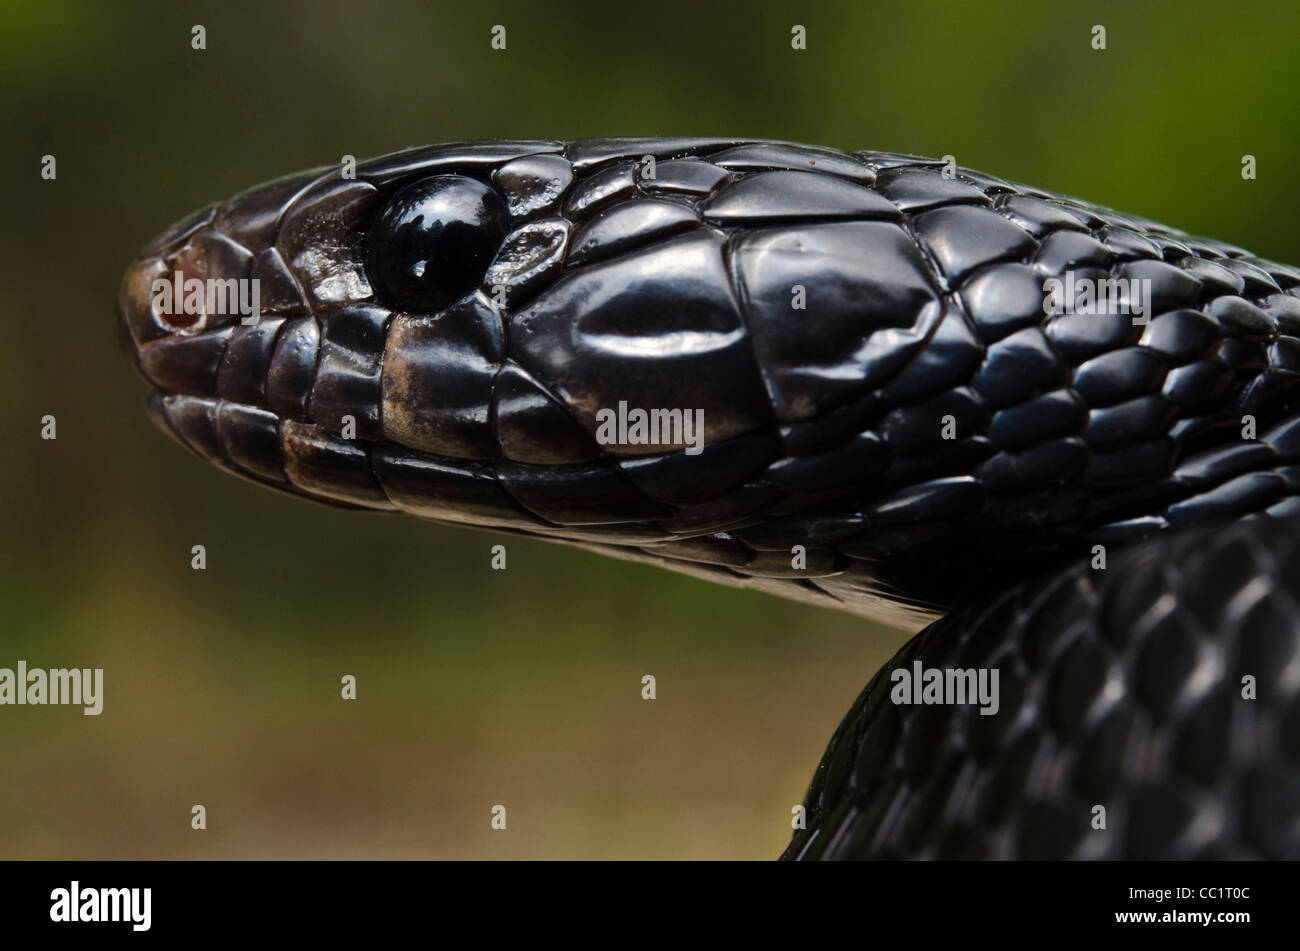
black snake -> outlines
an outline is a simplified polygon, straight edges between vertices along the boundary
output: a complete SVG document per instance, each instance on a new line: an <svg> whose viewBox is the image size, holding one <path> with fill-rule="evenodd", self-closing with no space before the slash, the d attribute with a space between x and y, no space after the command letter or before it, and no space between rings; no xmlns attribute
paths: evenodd
<svg viewBox="0 0 1300 951"><path fill-rule="evenodd" d="M199 212L156 239L126 273L119 302L128 351L149 384L153 419L188 448L233 473L310 499L525 533L918 627L952 610L909 642L854 703L817 771L787 857L1300 857L1300 520L1300 271L1145 220L930 159L753 140L652 138L469 143L420 148L285 178ZM996 713L949 695L893 694L902 674L998 672ZM250 317L238 290L256 286L258 318ZM190 308L179 293L198 279Z"/></svg>

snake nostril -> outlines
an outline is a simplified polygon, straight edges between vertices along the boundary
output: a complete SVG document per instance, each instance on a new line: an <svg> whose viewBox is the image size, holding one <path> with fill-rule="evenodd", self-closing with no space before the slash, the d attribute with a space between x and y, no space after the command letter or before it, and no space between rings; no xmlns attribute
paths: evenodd
<svg viewBox="0 0 1300 951"><path fill-rule="evenodd" d="M439 175L419 180L399 190L383 207L369 229L367 259L369 277L386 304L410 311L431 311L441 309L473 288L481 279L506 234L509 216L500 194L476 180L461 175Z"/></svg>

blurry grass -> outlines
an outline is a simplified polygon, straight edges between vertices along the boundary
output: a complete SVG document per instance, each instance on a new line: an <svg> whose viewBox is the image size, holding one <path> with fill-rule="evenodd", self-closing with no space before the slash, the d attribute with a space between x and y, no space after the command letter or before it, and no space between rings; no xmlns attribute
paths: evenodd
<svg viewBox="0 0 1300 951"><path fill-rule="evenodd" d="M430 583L437 597L342 594L287 612L276 572L245 563L216 564L212 545L208 572L191 572L186 548L171 556L151 547L132 565L115 560L107 547L75 602L50 592L5 590L6 604L58 604L53 612L17 620L16 629L53 634L10 638L5 664L104 666L104 714L89 718L70 708L7 708L0 750L10 781L0 788L0 854L9 857L771 857L788 839L789 807L800 799L820 751L843 710L887 652L889 637L865 638L857 621L748 593L705 611L694 604L709 585L536 543L506 541L513 563L505 573L488 572L500 595ZM545 596L575 572L598 596L580 604ZM428 529L430 545L451 539L486 558L489 536ZM754 643L718 642L713 627L740 630L752 623ZM200 834L187 827L192 803L207 806L210 828ZM346 672L358 677L358 701L339 700L339 678ZM489 829L489 808L507 805L509 830ZM640 699L640 677L656 675L658 699ZM812 618L834 630L820 639L806 636ZM337 513L361 522L390 520Z"/></svg>

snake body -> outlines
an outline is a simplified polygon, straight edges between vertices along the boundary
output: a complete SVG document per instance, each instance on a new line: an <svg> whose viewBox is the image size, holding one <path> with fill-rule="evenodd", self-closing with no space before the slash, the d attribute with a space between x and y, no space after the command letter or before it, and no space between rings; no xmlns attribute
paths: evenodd
<svg viewBox="0 0 1300 951"><path fill-rule="evenodd" d="M758 140L654 138L470 143L412 149L358 164L352 176L330 167L275 181L183 220L149 245L126 273L119 302L127 350L150 386L149 410L161 428L210 462L248 479L310 499L537 536L863 614L913 630L951 611L908 643L858 699L819 767L788 857L1300 855L1300 631L1291 515L1300 514L1300 271L1149 221L931 159ZM891 674L919 659L933 667L999 668L1003 697L993 717L962 705L898 705L888 698ZM261 318L249 323L227 307L180 315L161 312L155 289L178 273L206 281L258 281ZM658 412L672 438L634 439L629 411ZM1117 288L1106 313L1087 308L1082 287ZM695 445L668 420L702 420Z"/></svg>

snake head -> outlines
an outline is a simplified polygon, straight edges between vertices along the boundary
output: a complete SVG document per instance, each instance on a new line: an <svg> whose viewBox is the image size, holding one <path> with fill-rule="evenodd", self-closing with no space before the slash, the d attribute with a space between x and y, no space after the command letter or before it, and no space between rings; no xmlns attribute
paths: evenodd
<svg viewBox="0 0 1300 951"><path fill-rule="evenodd" d="M745 331L727 260L727 232L701 216L701 202L742 176L697 158L736 140L599 140L586 143L512 142L418 148L361 164L347 177L325 168L272 182L182 220L150 244L127 271L119 300L128 354L149 384L152 416L165 431L223 468L317 499L380 508L412 506L373 483L375 449L481 475L490 466L490 482L550 483L562 477L596 493L592 511L562 513L544 499L494 502L491 521L550 530L574 517L602 526L671 515L672 508L635 491L640 481L676 484L668 493L684 502L713 501L720 487L652 459L678 449L706 452L704 433L681 431L680 414L706 415L711 446L742 437L752 466L775 459L772 407ZM676 438L646 446L601 440L607 414L630 402L634 412L658 408L675 415ZM452 503L444 508L420 504L421 514L480 523L484 515Z"/></svg>
<svg viewBox="0 0 1300 951"><path fill-rule="evenodd" d="M737 584L776 584L801 597L829 601L843 558L814 547L806 577L787 582L790 543L777 525L771 537L744 542L727 529L771 524L881 470L887 455L879 438L854 429L880 383L932 334L948 312L894 205L868 188L877 172L847 153L741 140L629 140L504 142L419 148L358 164L351 176L323 168L261 186L181 221L145 248L123 279L120 309L127 350L150 389L150 415L164 431L217 466L260 483L316 500L555 538ZM790 284L823 278L830 323L790 320ZM654 438L637 439L638 424L654 423Z"/></svg>
<svg viewBox="0 0 1300 951"><path fill-rule="evenodd" d="M152 389L148 402L153 419L164 431L215 464L245 477L321 501L380 509L397 507L375 481L369 456L374 445L432 453L464 461L500 457L489 430L493 378L502 361L504 329L491 282L509 284L523 257L536 250L516 226L540 205L528 203L558 145L543 141L412 149L349 169L317 169L263 185L179 222L148 245L127 271L118 302L127 353Z"/></svg>
<svg viewBox="0 0 1300 951"><path fill-rule="evenodd" d="M608 139L573 142L496 142L423 148L276 181L184 220L148 247L126 274L120 304L129 352L150 386L153 419L190 449L233 473L311 499L541 536L871 614L928 614L1010 576L1096 543L1132 540L1177 524L1293 505L1290 476L1266 470L1300 453L1295 390L1300 271L1142 219L913 156L737 140ZM1083 311L1084 289L1110 284L1141 317ZM1237 446L1244 413L1259 424L1258 446Z"/></svg>

